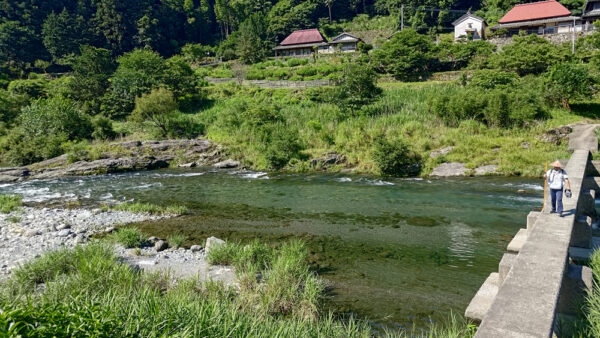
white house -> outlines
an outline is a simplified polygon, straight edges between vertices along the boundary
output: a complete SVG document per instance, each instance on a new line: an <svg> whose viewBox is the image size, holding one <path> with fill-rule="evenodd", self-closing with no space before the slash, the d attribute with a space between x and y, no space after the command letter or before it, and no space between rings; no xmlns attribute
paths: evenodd
<svg viewBox="0 0 600 338"><path fill-rule="evenodd" d="M361 39L348 33L344 32L332 38L332 39L329 43L333 48L338 47L340 51L345 52L356 52L358 44L361 40Z"/></svg>
<svg viewBox="0 0 600 338"><path fill-rule="evenodd" d="M485 39L485 33L486 23L484 19L480 17L474 15L470 13L467 13L452 23L454 26L455 40L462 38L468 38L470 37L474 40Z"/></svg>

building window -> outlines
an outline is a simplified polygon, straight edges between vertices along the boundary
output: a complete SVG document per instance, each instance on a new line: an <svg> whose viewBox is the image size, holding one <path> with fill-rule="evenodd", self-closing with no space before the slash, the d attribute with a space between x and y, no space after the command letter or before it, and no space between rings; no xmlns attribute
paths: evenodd
<svg viewBox="0 0 600 338"><path fill-rule="evenodd" d="M472 23L468 23L468 28L470 29L474 28L472 26Z"/></svg>

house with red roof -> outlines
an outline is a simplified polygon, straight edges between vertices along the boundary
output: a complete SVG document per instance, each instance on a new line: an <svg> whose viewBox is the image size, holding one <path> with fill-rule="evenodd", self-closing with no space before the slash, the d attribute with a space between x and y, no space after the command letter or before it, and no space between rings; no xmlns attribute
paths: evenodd
<svg viewBox="0 0 600 338"><path fill-rule="evenodd" d="M516 5L499 20L499 24L491 29L493 30L506 29L509 35L519 34L522 30L529 34L546 34L565 33L572 32L574 26L577 31L581 29L580 17L572 16L572 13L560 3L554 0L541 1Z"/></svg>
<svg viewBox="0 0 600 338"><path fill-rule="evenodd" d="M315 52L320 53L332 53L337 50L344 52L353 52L357 50L357 45L360 40L359 38L344 32L335 37L329 42L322 36L318 29L308 29L304 30L298 30L293 32L280 43L277 47L273 48L276 56L305 56L310 55Z"/></svg>
<svg viewBox="0 0 600 338"><path fill-rule="evenodd" d="M305 30L298 30L293 32L280 43L277 47L273 48L275 52L276 56L299 56L312 54L317 47L317 50L323 49L327 50L329 47L327 40L322 36L318 29L307 29Z"/></svg>

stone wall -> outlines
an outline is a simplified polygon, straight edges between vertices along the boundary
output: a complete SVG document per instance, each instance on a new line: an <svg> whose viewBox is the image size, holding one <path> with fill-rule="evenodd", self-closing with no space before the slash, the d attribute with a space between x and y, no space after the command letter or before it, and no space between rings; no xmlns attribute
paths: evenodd
<svg viewBox="0 0 600 338"><path fill-rule="evenodd" d="M560 44L567 43L572 41L572 33L562 33L558 34L539 35L542 37L555 44ZM505 46L513 42L513 37L491 37L487 41L497 46L498 50L500 50ZM584 32L576 32L576 39L589 35L593 33L593 31L588 31Z"/></svg>
<svg viewBox="0 0 600 338"><path fill-rule="evenodd" d="M281 80L277 81L269 80L243 80L241 85L253 85L264 88L270 88L275 89L279 88L296 89L300 89L318 87L326 86L330 85L330 79L323 79L321 80L299 81L293 81ZM207 82L215 84L231 82L236 82L240 81L236 78L205 78Z"/></svg>

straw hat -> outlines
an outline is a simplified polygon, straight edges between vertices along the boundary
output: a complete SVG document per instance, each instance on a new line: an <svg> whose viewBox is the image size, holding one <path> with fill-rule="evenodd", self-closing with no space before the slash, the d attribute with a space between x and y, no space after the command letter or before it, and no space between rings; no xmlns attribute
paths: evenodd
<svg viewBox="0 0 600 338"><path fill-rule="evenodd" d="M557 160L553 162L550 165L553 167L558 167L562 168L562 165L559 160Z"/></svg>

